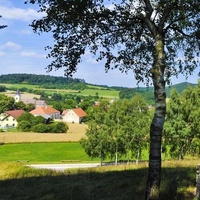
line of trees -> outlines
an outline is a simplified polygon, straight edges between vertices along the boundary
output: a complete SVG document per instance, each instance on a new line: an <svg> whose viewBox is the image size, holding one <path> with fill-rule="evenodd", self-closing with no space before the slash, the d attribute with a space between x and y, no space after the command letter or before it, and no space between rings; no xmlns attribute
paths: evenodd
<svg viewBox="0 0 200 200"><path fill-rule="evenodd" d="M87 84L86 84L84 79L73 78L57 76L44 75L30 74L7 74L3 75L0 75L0 82L3 83L17 84L24 83L34 85L40 85L40 87L45 88L50 88L52 89L57 88L55 89L62 88L66 88L70 89L81 90L87 88Z"/></svg>
<svg viewBox="0 0 200 200"><path fill-rule="evenodd" d="M189 87L180 94L175 89L171 91L171 97L169 102L167 105L166 121L164 126L163 137L163 147L168 154L172 157L178 158L180 160L186 155L200 155L200 120L199 122L200 116L200 81L196 87Z"/></svg>
<svg viewBox="0 0 200 200"><path fill-rule="evenodd" d="M106 158L115 159L115 164L119 163L118 162L119 158L126 157L128 162L134 157L137 163L141 158L142 150L148 146L149 140L148 132L152 117L151 113L148 109L148 107L144 99L138 94L130 100L125 99L123 100L118 100L111 104L105 100L100 103L99 107L93 109L88 113L90 117L89 127L86 133L86 137L80 140L80 142L85 150L86 153L91 157L99 157L102 165L102 163Z"/></svg>
<svg viewBox="0 0 200 200"><path fill-rule="evenodd" d="M81 140L80 142L88 155L93 158L98 156L101 162L107 158L114 159L116 165L120 158L126 159L128 162L132 159L136 159L136 164L141 159L142 151L147 149L149 142L149 136L148 131L153 115L153 110L149 110L144 98L139 94L137 94L131 99L118 100L111 105L105 100L101 102L99 108L94 108L87 114L90 120L88 129L86 133L86 137ZM162 152L165 156L181 160L186 156L199 156L200 154L200 83L195 87L190 86L181 93L174 89L171 92L170 99L167 105L166 121L164 127L163 133Z"/></svg>

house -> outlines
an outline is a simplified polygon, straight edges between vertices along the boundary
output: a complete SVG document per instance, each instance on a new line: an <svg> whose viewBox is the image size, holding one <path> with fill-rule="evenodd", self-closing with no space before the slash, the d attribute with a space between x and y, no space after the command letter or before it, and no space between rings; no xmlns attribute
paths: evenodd
<svg viewBox="0 0 200 200"><path fill-rule="evenodd" d="M86 115L86 112L84 111L80 108L76 108L74 109L64 110L62 114L63 121L68 122L75 123L79 123L83 122L84 119Z"/></svg>
<svg viewBox="0 0 200 200"><path fill-rule="evenodd" d="M17 123L17 118L21 116L21 114L25 113L25 111L23 110L10 110L12 111L7 111L3 113L0 114L0 128L3 129L14 127L17 127L18 121Z"/></svg>
<svg viewBox="0 0 200 200"><path fill-rule="evenodd" d="M57 110L51 107L47 106L43 107L38 107L30 112L32 115L37 116L41 116L45 118L46 119L50 118L51 119L60 119L60 111Z"/></svg>

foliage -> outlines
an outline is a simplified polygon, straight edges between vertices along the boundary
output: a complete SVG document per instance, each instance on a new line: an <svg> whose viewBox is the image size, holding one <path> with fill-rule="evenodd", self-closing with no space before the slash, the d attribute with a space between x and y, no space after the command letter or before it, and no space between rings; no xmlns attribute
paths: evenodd
<svg viewBox="0 0 200 200"><path fill-rule="evenodd" d="M89 113L89 117L90 121L88 129L86 133L86 138L82 139L81 143L87 154L92 157L99 157L102 162L106 158L115 158L116 165L120 157L127 156L127 161L134 156L136 160L141 159L141 153L146 146L148 139L148 130L150 125L150 121L151 117L148 113L147 105L140 95L136 95L133 99L129 100L118 100L110 105L107 101L101 101L99 107L93 108Z"/></svg>
<svg viewBox="0 0 200 200"><path fill-rule="evenodd" d="M136 88L125 88L121 89L119 93L119 97L122 99L130 99L135 95L138 93L142 95L145 100L146 100L148 104L153 105L155 104L154 99L154 88L152 87L140 87ZM166 94L168 98L170 98L170 94L173 89L176 89L178 93L180 93L184 90L189 86L194 87L196 86L196 84L192 84L187 82L182 82L182 83L171 85L168 87L166 87Z"/></svg>
<svg viewBox="0 0 200 200"><path fill-rule="evenodd" d="M48 129L46 124L42 123L37 123L39 124L35 124L35 125L31 127L31 131L39 133L43 133L48 132Z"/></svg>
<svg viewBox="0 0 200 200"><path fill-rule="evenodd" d="M0 92L5 92L6 90L6 86L2 85L0 85Z"/></svg>
<svg viewBox="0 0 200 200"><path fill-rule="evenodd" d="M14 103L14 98L5 96L6 95L0 94L0 113L10 110L13 110L14 109L15 101Z"/></svg>
<svg viewBox="0 0 200 200"><path fill-rule="evenodd" d="M24 83L32 85L40 85L41 88L52 88L56 89L60 88L75 89L81 90L87 88L87 87L84 80L82 79L61 77L46 75L27 74L6 74L4 75L0 75L0 82L3 83L8 83L13 84L20 83ZM27 91L25 87L23 91Z"/></svg>
<svg viewBox="0 0 200 200"><path fill-rule="evenodd" d="M47 131L45 132L60 133L66 133L69 128L68 127L66 123L62 122L56 122L49 124L47 127Z"/></svg>
<svg viewBox="0 0 200 200"><path fill-rule="evenodd" d="M22 120L21 120L18 122L17 129L25 132L29 132L31 130L31 126L32 126L30 121Z"/></svg>
<svg viewBox="0 0 200 200"><path fill-rule="evenodd" d="M200 83L195 87L189 87L180 94L175 90L172 91L170 100L168 104L167 116L166 117L166 122L164 130L164 145L168 145L169 153L181 159L182 159L184 155L189 154L195 155L199 155L199 147L200 139L199 141L200 129L200 122L199 124L200 112Z"/></svg>
<svg viewBox="0 0 200 200"><path fill-rule="evenodd" d="M166 121L164 128L164 145L168 146L170 154L173 157L179 158L180 161L187 152L189 143L188 142L188 141L190 137L191 130L186 121L184 121L182 100L180 96L176 90L174 89L173 91L172 89L170 101L168 104L167 110Z"/></svg>
<svg viewBox="0 0 200 200"><path fill-rule="evenodd" d="M55 122L50 124L46 124L46 119L41 116L33 116L32 114L28 113L24 113L17 119L18 123L17 129L23 131L29 132L30 131L41 133L53 132L54 133L66 133L68 129L68 126L63 122Z"/></svg>

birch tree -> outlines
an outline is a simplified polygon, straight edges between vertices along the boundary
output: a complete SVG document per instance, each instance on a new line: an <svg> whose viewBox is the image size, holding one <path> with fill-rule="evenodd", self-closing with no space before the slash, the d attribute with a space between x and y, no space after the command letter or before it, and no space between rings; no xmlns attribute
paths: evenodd
<svg viewBox="0 0 200 200"><path fill-rule="evenodd" d="M173 0L169 1L165 0L101 0L27 0L26 2L39 4L39 12L45 13L43 18L36 20L31 24L33 31L38 33L47 32L52 32L54 40L54 45L45 48L49 51L48 58L54 59L48 67L49 72L55 68L63 68L66 75L70 75L77 71L77 67L87 50L97 56L97 61L101 60L105 62L105 70L116 68L123 72L130 72L134 74L135 78L138 82L152 83L154 87L155 111L150 130L150 143L149 166L145 199L159 199L160 195L159 189L161 178L161 148L162 132L165 119L166 107L166 99L165 84L170 82L173 75L177 76L182 73L187 76L192 73L199 64L200 30L200 11L199 0Z"/></svg>

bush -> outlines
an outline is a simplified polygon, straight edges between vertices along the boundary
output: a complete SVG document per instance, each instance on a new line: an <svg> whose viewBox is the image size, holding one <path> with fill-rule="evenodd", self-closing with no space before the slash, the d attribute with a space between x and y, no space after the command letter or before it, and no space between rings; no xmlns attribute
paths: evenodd
<svg viewBox="0 0 200 200"><path fill-rule="evenodd" d="M62 122L54 122L56 123L49 124L48 127L48 132L59 133L66 133L69 128L68 127L66 123Z"/></svg>
<svg viewBox="0 0 200 200"><path fill-rule="evenodd" d="M47 125L43 124L44 123L40 123L38 124L33 126L31 129L33 132L42 133L48 132L48 130Z"/></svg>
<svg viewBox="0 0 200 200"><path fill-rule="evenodd" d="M23 120L19 122L17 126L17 129L21 131L28 132L30 131L31 127L31 123L28 121Z"/></svg>

